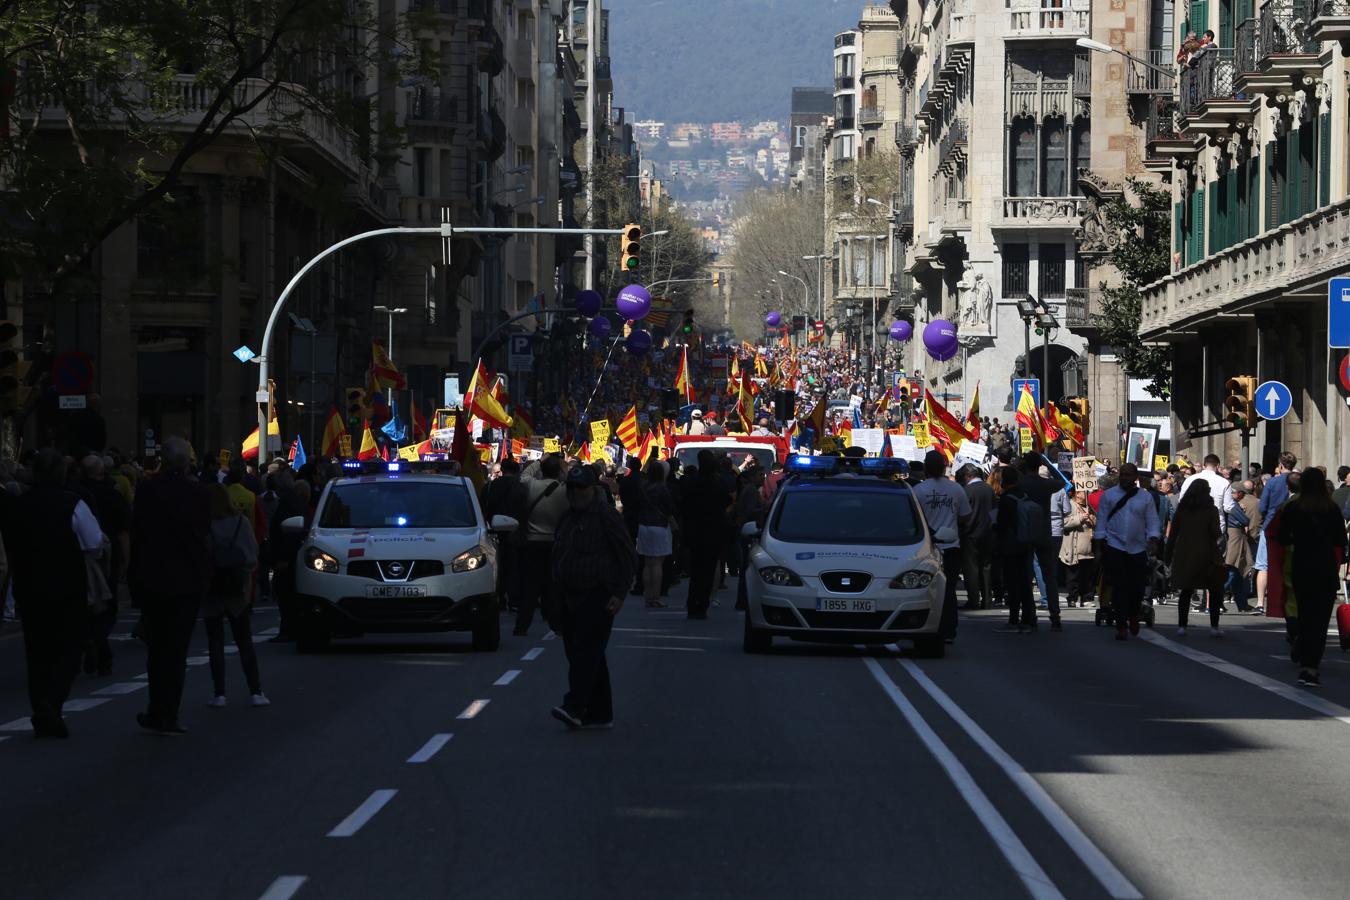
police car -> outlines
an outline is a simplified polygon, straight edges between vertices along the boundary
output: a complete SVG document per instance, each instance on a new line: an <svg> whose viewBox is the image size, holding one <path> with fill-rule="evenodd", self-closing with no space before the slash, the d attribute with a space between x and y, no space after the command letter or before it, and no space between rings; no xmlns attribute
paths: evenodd
<svg viewBox="0 0 1350 900"><path fill-rule="evenodd" d="M755 523L747 523L741 535L753 542L742 579L747 608L744 624L744 650L749 653L768 651L775 635L800 640L876 644L911 639L919 656L938 658L944 656L945 642L939 632L946 584L934 538L949 539L947 534L931 536L920 506L907 484L892 479L905 467L903 461L888 459L845 460L833 457L793 456L786 462L790 478L779 491L762 534Z"/></svg>
<svg viewBox="0 0 1350 900"><path fill-rule="evenodd" d="M295 564L299 632L296 636L301 653L325 649L333 635L357 636L365 633L471 631L474 650L496 651L500 640L495 534L515 530L517 521L500 515L485 523L471 482L461 477L423 473L408 463L378 464L379 472L352 465L353 475L333 480L322 491L312 526L305 535ZM297 517L281 522L284 532L305 533L305 521Z"/></svg>

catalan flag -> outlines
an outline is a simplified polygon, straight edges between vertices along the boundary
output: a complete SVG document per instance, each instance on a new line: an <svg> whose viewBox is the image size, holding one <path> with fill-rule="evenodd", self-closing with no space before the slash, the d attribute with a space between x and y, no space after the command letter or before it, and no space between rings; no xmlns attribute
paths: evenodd
<svg viewBox="0 0 1350 900"><path fill-rule="evenodd" d="M625 450L630 454L639 454L642 448L640 437L636 406L632 406L624 417L616 430L616 434Z"/></svg>

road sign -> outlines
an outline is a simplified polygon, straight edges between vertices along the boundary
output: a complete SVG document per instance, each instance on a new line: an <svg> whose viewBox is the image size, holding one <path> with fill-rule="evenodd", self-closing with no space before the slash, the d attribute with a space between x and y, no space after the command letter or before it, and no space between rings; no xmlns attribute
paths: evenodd
<svg viewBox="0 0 1350 900"><path fill-rule="evenodd" d="M1020 400L1022 393L1024 384L1029 384L1035 406L1041 409L1040 384L1039 379L1031 378L1027 379L1014 379L1012 383L1013 393L1013 405L1015 409Z"/></svg>
<svg viewBox="0 0 1350 900"><path fill-rule="evenodd" d="M69 351L58 354L53 361L50 373L53 385L59 394L85 394L91 389L93 381L93 365L91 357L86 353L75 351Z"/></svg>
<svg viewBox="0 0 1350 900"><path fill-rule="evenodd" d="M247 345L243 345L233 351L233 355L242 363L246 363L255 358L256 354Z"/></svg>
<svg viewBox="0 0 1350 900"><path fill-rule="evenodd" d="M1334 278L1329 281L1328 296L1328 346L1332 348L1350 348L1350 278Z"/></svg>
<svg viewBox="0 0 1350 900"><path fill-rule="evenodd" d="M87 399L85 394L74 394L72 395L61 395L59 398L59 409L64 410L78 410L87 408Z"/></svg>
<svg viewBox="0 0 1350 900"><path fill-rule="evenodd" d="M1338 371L1338 376L1342 387L1345 391L1350 392L1350 354L1348 354L1341 359Z"/></svg>
<svg viewBox="0 0 1350 900"><path fill-rule="evenodd" d="M509 336L508 355L508 369L514 371L528 371L533 368L534 360L531 335L525 334L518 334Z"/></svg>
<svg viewBox="0 0 1350 900"><path fill-rule="evenodd" d="M818 332L823 332L825 329L825 322L821 320L817 320L814 324L814 329Z"/></svg>
<svg viewBox="0 0 1350 900"><path fill-rule="evenodd" d="M1278 381L1266 381L1257 387L1255 395L1255 404L1258 415L1265 419L1274 420L1281 419L1288 414L1292 406L1292 393L1286 385Z"/></svg>

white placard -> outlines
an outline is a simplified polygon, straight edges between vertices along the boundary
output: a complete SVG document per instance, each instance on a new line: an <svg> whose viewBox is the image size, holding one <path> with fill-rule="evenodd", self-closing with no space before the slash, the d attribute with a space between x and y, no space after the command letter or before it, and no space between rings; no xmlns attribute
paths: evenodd
<svg viewBox="0 0 1350 900"><path fill-rule="evenodd" d="M886 435L883 429L875 428L868 428L864 429L852 429L852 446L865 448L869 456L879 456L881 452Z"/></svg>
<svg viewBox="0 0 1350 900"><path fill-rule="evenodd" d="M955 457L956 463L961 464L970 463L978 466L983 464L988 455L988 450L985 444L963 439Z"/></svg>
<svg viewBox="0 0 1350 900"><path fill-rule="evenodd" d="M913 461L922 461L924 453L917 446L915 437L911 434L904 435L889 435L893 457Z"/></svg>
<svg viewBox="0 0 1350 900"><path fill-rule="evenodd" d="M76 394L74 395L61 395L59 398L59 409L64 410L79 410L87 408L87 396L83 394Z"/></svg>

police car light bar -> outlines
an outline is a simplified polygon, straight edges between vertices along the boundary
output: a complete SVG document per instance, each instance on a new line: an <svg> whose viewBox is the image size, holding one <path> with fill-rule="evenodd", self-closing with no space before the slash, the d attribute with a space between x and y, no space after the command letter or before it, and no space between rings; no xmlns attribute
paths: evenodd
<svg viewBox="0 0 1350 900"><path fill-rule="evenodd" d="M801 454L787 457L784 469L790 474L824 477L845 472L853 472L880 477L889 477L908 473L909 467L907 460L895 458L849 458L834 456L813 456Z"/></svg>

